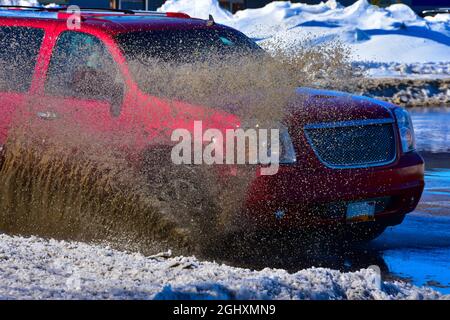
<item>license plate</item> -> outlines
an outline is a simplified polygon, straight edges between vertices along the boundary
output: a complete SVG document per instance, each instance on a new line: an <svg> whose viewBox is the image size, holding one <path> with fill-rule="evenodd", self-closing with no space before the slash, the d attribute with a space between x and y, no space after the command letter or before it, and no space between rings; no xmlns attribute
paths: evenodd
<svg viewBox="0 0 450 320"><path fill-rule="evenodd" d="M376 202L356 202L354 203L350 203L347 208L346 217L347 222L366 222L375 220L375 210Z"/></svg>

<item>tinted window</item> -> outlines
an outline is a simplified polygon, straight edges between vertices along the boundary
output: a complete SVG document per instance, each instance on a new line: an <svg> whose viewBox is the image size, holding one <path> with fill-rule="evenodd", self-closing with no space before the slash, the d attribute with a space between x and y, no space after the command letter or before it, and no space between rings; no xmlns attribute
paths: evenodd
<svg viewBox="0 0 450 320"><path fill-rule="evenodd" d="M151 63L156 59L164 61L179 62L194 62L200 60L206 60L212 53L222 55L227 55L237 53L255 53L263 51L253 41L241 33L231 29L195 29L193 30L156 30L125 33L117 36L117 40L124 52L128 60L139 60L142 64Z"/></svg>
<svg viewBox="0 0 450 320"><path fill-rule="evenodd" d="M25 27L0 27L0 91L7 91L24 92L29 90L38 56L44 35L44 30Z"/></svg>
<svg viewBox="0 0 450 320"><path fill-rule="evenodd" d="M112 93L118 84L122 82L118 69L111 55L103 42L94 36L84 33L71 31L67 31L60 35L52 55L45 88L46 92L53 95L79 97L93 99L101 99L106 100L110 98Z"/></svg>

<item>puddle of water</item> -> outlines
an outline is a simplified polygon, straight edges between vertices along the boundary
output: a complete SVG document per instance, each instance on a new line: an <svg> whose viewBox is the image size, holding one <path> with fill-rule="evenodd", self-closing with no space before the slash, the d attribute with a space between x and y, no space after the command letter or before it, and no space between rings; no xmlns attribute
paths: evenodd
<svg viewBox="0 0 450 320"><path fill-rule="evenodd" d="M400 278L419 286L429 286L436 290L446 294L450 294L450 108L417 108L411 110L417 141L417 147L425 159L426 165L426 172L425 176L426 184L425 190L417 210L407 216L401 225L388 229L382 236L369 245L375 252L380 253L388 271L388 276Z"/></svg>
<svg viewBox="0 0 450 320"><path fill-rule="evenodd" d="M450 256L450 250L444 250L437 249L435 250L408 250L399 252L397 251L385 251L383 255L388 268L392 272L394 269L396 275L402 278L408 279L414 284L420 286L430 286L436 290L446 294L450 294L450 264L448 260Z"/></svg>
<svg viewBox="0 0 450 320"><path fill-rule="evenodd" d="M418 211L434 214L442 215L446 216L450 216L450 169L434 169L432 168L428 170L427 169L425 177L426 183L425 190L420 203L418 207ZM449 163L450 161L450 153L449 155Z"/></svg>
<svg viewBox="0 0 450 320"><path fill-rule="evenodd" d="M407 216L402 224L396 227L388 229L384 234L370 245L374 251L379 251L386 265L389 274L402 279L406 279L415 285L422 286L427 285L443 293L450 294L450 217L446 216L438 216L420 212L416 212Z"/></svg>
<svg viewBox="0 0 450 320"><path fill-rule="evenodd" d="M444 152L450 152L450 108L414 108L410 110L417 138L417 146L419 151Z"/></svg>

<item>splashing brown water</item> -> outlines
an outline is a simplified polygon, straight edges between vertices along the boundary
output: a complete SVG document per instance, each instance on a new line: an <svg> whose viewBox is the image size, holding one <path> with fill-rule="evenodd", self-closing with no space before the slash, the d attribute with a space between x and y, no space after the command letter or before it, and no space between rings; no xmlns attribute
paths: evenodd
<svg viewBox="0 0 450 320"><path fill-rule="evenodd" d="M26 136L22 134L9 142L5 162L1 171L1 195L0 209L2 213L0 220L1 229L6 232L29 235L33 234L62 239L70 239L87 241L112 240L126 247L147 247L159 250L154 240L170 240L183 245L183 234L178 232L171 221L163 216L157 216L157 201L143 195L145 191L135 186L146 184L140 182L141 178L133 173L117 156L108 157L103 150L101 160L89 157L89 153L75 154L52 143L48 143L44 146L30 145Z"/></svg>
<svg viewBox="0 0 450 320"><path fill-rule="evenodd" d="M253 178L253 168L243 168L240 175L222 179L208 166L172 166L167 159L167 155L153 154L136 157L145 160L137 165L133 154L113 147L134 139L131 133L120 132L117 136L92 136L70 121L59 121L49 129L23 119L26 112L19 112L8 139L5 160L0 172L0 231L14 234L33 235L63 239L100 242L105 241L117 247L151 253L170 248L178 254L203 254L216 243L221 244L221 236L239 223L239 209L245 198L246 188ZM156 96L207 106L238 114L243 121L254 121L268 125L283 120L284 108L294 97L295 88L325 78L338 87L340 82L332 81L340 70L351 70L338 46L326 49L303 49L298 56L279 52L271 56L235 56L227 58L211 55L207 61L184 63L152 63L152 69L136 60L129 64L144 91ZM320 72L311 73L311 68L320 68ZM184 194L176 194L181 186Z"/></svg>
<svg viewBox="0 0 450 320"><path fill-rule="evenodd" d="M244 199L245 189L252 176L249 172L218 182L208 166L181 166L157 164L161 160L147 158L143 161L152 161L142 169L131 164L126 154L122 154L96 141L84 141L78 137L76 149L68 145L66 140L62 143L46 135L45 141L35 138L38 130L34 129L32 137L22 132L15 132L7 145L7 152L0 173L0 229L4 232L23 235L38 235L51 238L98 242L104 242L119 248L139 251L150 254L170 249L179 254L187 253L201 255L216 249L213 244L221 242L224 231L232 229L236 212ZM174 187L181 184L185 193L180 197Z"/></svg>

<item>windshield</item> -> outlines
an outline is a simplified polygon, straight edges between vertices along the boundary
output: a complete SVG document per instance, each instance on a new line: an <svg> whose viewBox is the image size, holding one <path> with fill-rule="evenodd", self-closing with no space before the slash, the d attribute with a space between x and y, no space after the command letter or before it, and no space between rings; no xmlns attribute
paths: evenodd
<svg viewBox="0 0 450 320"><path fill-rule="evenodd" d="M155 30L124 33L117 36L117 41L124 52L128 61L138 61L145 65L152 65L157 59L159 62L182 63L190 63L207 60L213 54L225 56L235 54L250 54L260 52L263 50L254 42L240 32L230 29L210 29L176 30Z"/></svg>

